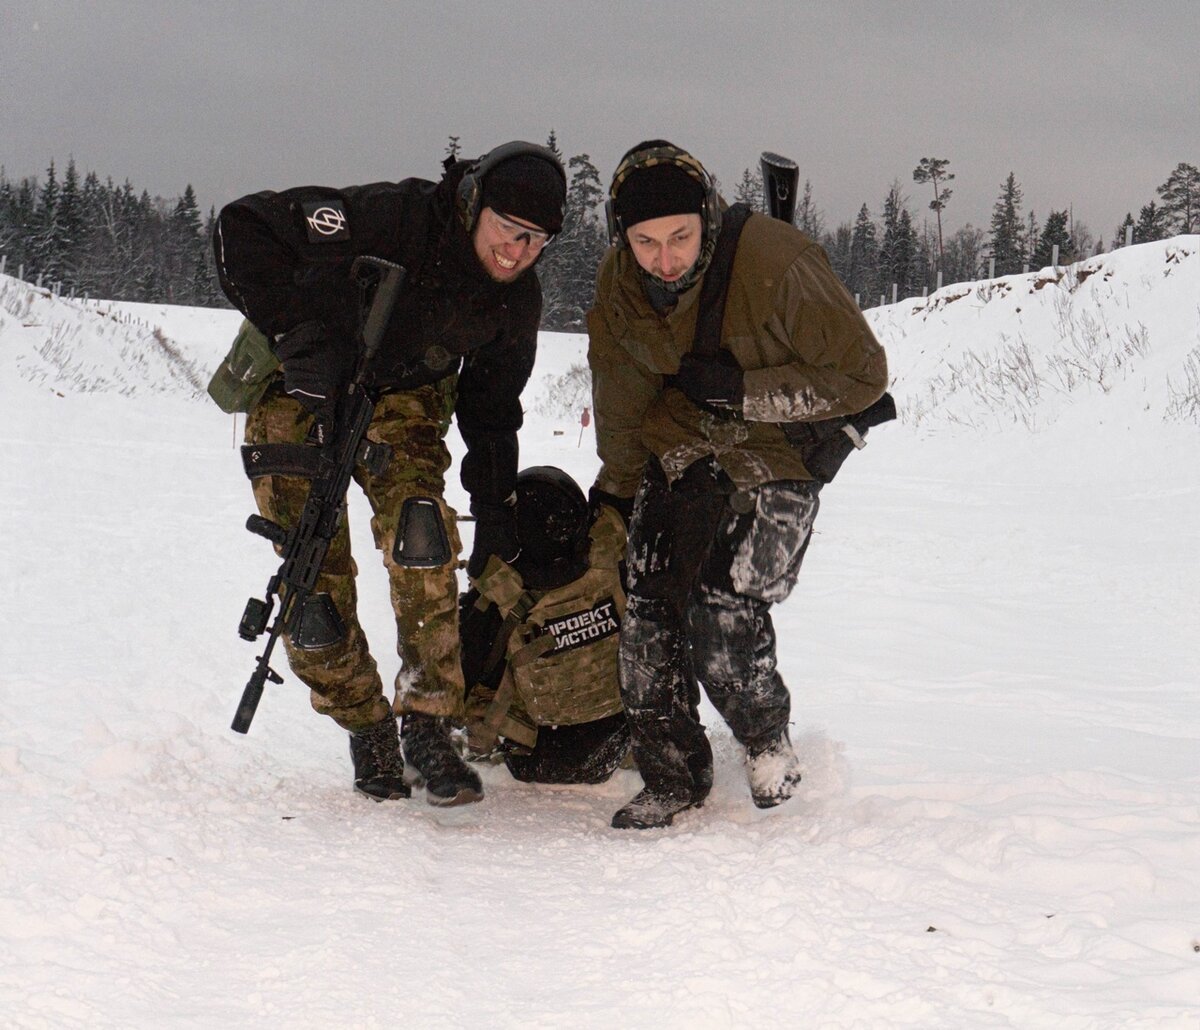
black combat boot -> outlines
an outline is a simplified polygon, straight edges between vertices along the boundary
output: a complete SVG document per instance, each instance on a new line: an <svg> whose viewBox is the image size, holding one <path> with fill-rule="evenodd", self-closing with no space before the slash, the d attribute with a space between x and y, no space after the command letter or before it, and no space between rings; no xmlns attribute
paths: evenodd
<svg viewBox="0 0 1200 1030"><path fill-rule="evenodd" d="M404 768L395 716L390 716L364 730L350 734L350 751L354 767L354 789L376 801L409 798L412 791L403 778Z"/></svg>
<svg viewBox="0 0 1200 1030"><path fill-rule="evenodd" d="M424 782L428 802L433 805L446 807L480 801L483 797L483 788L479 775L462 760L450 739L447 720L420 713L408 713L403 718L401 737L405 759Z"/></svg>
<svg viewBox="0 0 1200 1030"><path fill-rule="evenodd" d="M646 787L613 815L611 823L612 827L620 829L631 828L661 828L671 825L674 815L698 804L687 790L679 792Z"/></svg>

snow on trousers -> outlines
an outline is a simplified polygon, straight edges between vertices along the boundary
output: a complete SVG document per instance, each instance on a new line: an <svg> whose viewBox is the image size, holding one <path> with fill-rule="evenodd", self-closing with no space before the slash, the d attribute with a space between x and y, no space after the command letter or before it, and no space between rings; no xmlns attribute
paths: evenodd
<svg viewBox="0 0 1200 1030"><path fill-rule="evenodd" d="M639 487L630 524L628 606L621 636L620 669L622 697L630 723L634 756L646 785L661 791L687 794L692 786L686 758L697 751L696 733L704 735L688 699L693 674L741 744L751 746L773 739L788 725L791 697L776 668L776 641L769 610L772 603L785 599L794 588L819 505L820 483L801 481L773 481L738 493L711 459L696 462L670 487L660 464L651 458Z"/></svg>
<svg viewBox="0 0 1200 1030"><path fill-rule="evenodd" d="M461 546L453 513L443 502L444 476L451 462L444 440L454 402L454 379L450 378L412 390L386 394L379 401L367 436L391 444L396 451L385 474L373 477L360 466L353 476L368 498L373 513L371 529L387 570L398 635L397 649L403 666L397 677L395 710L461 718L464 692L459 649L456 559ZM284 641L291 669L310 689L312 707L352 732L384 719L393 708L384 697L381 678L357 616L356 563L352 556L349 531L344 519L328 552L314 591L328 593L346 630L339 641L322 647L300 648L285 634ZM403 568L392 559L401 506L410 495L438 499L454 559L438 568ZM246 419L246 443L300 443L306 440L314 419L299 404L274 385ZM295 523L307 496L310 481L297 476L271 475L251 481L260 513L288 528Z"/></svg>

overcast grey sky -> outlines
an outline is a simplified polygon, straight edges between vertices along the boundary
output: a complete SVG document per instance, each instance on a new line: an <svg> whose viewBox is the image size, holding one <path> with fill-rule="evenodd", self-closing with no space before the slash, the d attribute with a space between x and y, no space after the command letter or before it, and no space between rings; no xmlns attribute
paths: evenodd
<svg viewBox="0 0 1200 1030"><path fill-rule="evenodd" d="M899 179L919 218L931 197L910 178L921 156L946 157L957 177L946 213L948 228L987 224L1002 182L1013 171L1040 223L1051 210L1068 208L1106 242L1127 210L1136 213L1181 160L1200 165L1200 0L959 2L832 0L757 3L751 0L409 2L304 0L3 0L0 10L0 161L9 180L43 173L52 158L173 199L191 182L205 211L253 190L311 183L342 185L417 175L435 178L450 133L473 155L512 137L542 142L553 128L566 156L587 152L606 182L623 150L644 138L661 136L689 149L721 179L727 195L764 148L795 158L828 225L852 220L864 201L877 217L891 181Z"/></svg>

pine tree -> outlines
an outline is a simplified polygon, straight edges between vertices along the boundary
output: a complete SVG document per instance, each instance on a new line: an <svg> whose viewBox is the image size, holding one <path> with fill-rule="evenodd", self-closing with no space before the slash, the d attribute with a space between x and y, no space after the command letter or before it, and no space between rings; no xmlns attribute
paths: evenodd
<svg viewBox="0 0 1200 1030"><path fill-rule="evenodd" d="M931 183L935 197L928 207L936 213L938 234L938 260L940 268L943 255L943 243L941 213L953 192L945 187L945 183L954 180L955 175L947 171L949 159L922 157L913 173L913 180L919 184Z"/></svg>
<svg viewBox="0 0 1200 1030"><path fill-rule="evenodd" d="M30 253L33 267L30 271L41 277L47 287L61 274L60 235L58 222L60 190L53 159L47 169L46 178L38 195L37 207L30 242Z"/></svg>
<svg viewBox="0 0 1200 1030"><path fill-rule="evenodd" d="M967 224L951 236L945 245L943 285L958 282L975 280L987 272L983 257L987 236L984 230Z"/></svg>
<svg viewBox="0 0 1200 1030"><path fill-rule="evenodd" d="M1134 228L1135 223L1131 213L1127 212L1126 216L1117 228L1112 241L1112 249L1116 249L1124 246L1127 233L1127 230Z"/></svg>
<svg viewBox="0 0 1200 1030"><path fill-rule="evenodd" d="M832 234L826 233L821 241L835 272L847 289L851 289L851 254L853 234L852 226L848 223L840 223Z"/></svg>
<svg viewBox="0 0 1200 1030"><path fill-rule="evenodd" d="M102 186L94 173L89 173L84 182L85 237L82 248L81 264L77 278L77 287L81 292L110 299L121 299L125 295L114 287L121 267L118 244L122 234L118 211L118 194L110 177Z"/></svg>
<svg viewBox="0 0 1200 1030"><path fill-rule="evenodd" d="M69 161L59 198L59 207L56 222L56 247L59 257L60 274L68 291L77 287L76 278L80 263L80 254L84 232L84 213L77 169L73 157Z"/></svg>
<svg viewBox="0 0 1200 1030"><path fill-rule="evenodd" d="M1051 211L1038 237L1036 245L1031 254L1031 265L1035 268L1043 268L1051 265L1054 258L1054 246L1058 247L1058 264L1070 264L1076 259L1075 246L1068 227L1069 212L1064 211Z"/></svg>
<svg viewBox="0 0 1200 1030"><path fill-rule="evenodd" d="M455 135L450 135L445 150L446 157L453 161L457 161L461 152L460 137Z"/></svg>
<svg viewBox="0 0 1200 1030"><path fill-rule="evenodd" d="M1156 189L1162 200L1162 207L1169 227L1174 233L1181 234L1200 232L1200 169L1191 164L1179 163L1165 183Z"/></svg>
<svg viewBox="0 0 1200 1030"><path fill-rule="evenodd" d="M882 237L879 244L875 276L878 292L890 301L893 283L899 287L897 280L897 254L900 230L899 220L900 204L898 184L894 183L885 198L882 214Z"/></svg>
<svg viewBox="0 0 1200 1030"><path fill-rule="evenodd" d="M1014 173L1010 172L1003 185L1001 194L994 207L991 223L991 239L992 255L995 260L995 271L997 275L1013 274L1021 271L1024 259L1020 207L1023 194L1015 179Z"/></svg>
<svg viewBox="0 0 1200 1030"><path fill-rule="evenodd" d="M913 269L917 254L916 234L898 182L894 182L885 199L883 213L883 238L879 248L878 263L878 280L881 291L890 299L894 285L898 297L911 296Z"/></svg>
<svg viewBox="0 0 1200 1030"><path fill-rule="evenodd" d="M1140 209L1139 217L1134 230L1134 242L1150 242L1166 238L1170 235L1169 220L1164 210L1157 205L1153 200Z"/></svg>
<svg viewBox="0 0 1200 1030"><path fill-rule="evenodd" d="M189 183L174 209L166 226L165 253L165 268L168 299L175 303L193 305L207 292L208 272L205 253L207 249L201 218L193 187Z"/></svg>
<svg viewBox="0 0 1200 1030"><path fill-rule="evenodd" d="M793 224L808 236L815 240L820 239L824 231L823 226L823 219L813 200L811 181L806 179L801 198L796 208Z"/></svg>
<svg viewBox="0 0 1200 1030"><path fill-rule="evenodd" d="M210 244L211 227L203 228L194 191L190 184L176 203L136 193L128 180L121 189L114 186L111 178L102 184L95 172L88 172L80 184L80 173L72 158L60 183L54 160L40 188L36 179L24 179L18 186L8 183L0 168L0 252L5 253L14 273L24 264L26 278L41 276L44 285L109 299L225 305L216 283Z"/></svg>
<svg viewBox="0 0 1200 1030"><path fill-rule="evenodd" d="M584 327L586 313L592 302L596 273L607 244L607 229L600 210L604 195L599 173L586 153L571 158L568 164L570 178L563 228L537 266L543 294L543 328L560 331L581 331Z"/></svg>
<svg viewBox="0 0 1200 1030"><path fill-rule="evenodd" d="M860 209L852 231L849 264L846 284L849 291L859 296L861 306L868 307L875 305L877 276L876 269L878 257L877 229L865 202Z"/></svg>
<svg viewBox="0 0 1200 1030"><path fill-rule="evenodd" d="M215 206L211 206L203 228L203 250L205 273L205 283L203 295L198 301L203 307L228 306L229 302L221 290L216 270L216 260L211 242L214 237L217 219Z"/></svg>
<svg viewBox="0 0 1200 1030"><path fill-rule="evenodd" d="M555 130L551 129L546 142L546 147L557 157L560 162L563 162L563 155L558 143Z"/></svg>
<svg viewBox="0 0 1200 1030"><path fill-rule="evenodd" d="M14 220L15 193L4 173L3 166L0 166L0 254L6 257L11 262L14 256L13 251L20 239L20 228ZM14 265L7 274L15 274L18 266Z"/></svg>
<svg viewBox="0 0 1200 1030"><path fill-rule="evenodd" d="M24 265L27 277L34 266L34 253L33 246L36 229L37 203L37 189L36 178L26 177L14 184L7 182L0 168L0 249L7 257L7 273L16 276Z"/></svg>
<svg viewBox="0 0 1200 1030"><path fill-rule="evenodd" d="M908 272L906 277L910 295L914 296L926 287L933 289L936 285L938 258L938 245L936 237L927 218L923 220L920 232L912 225L913 250ZM905 216L911 221L911 215L906 211Z"/></svg>
<svg viewBox="0 0 1200 1030"><path fill-rule="evenodd" d="M742 176L735 191L735 202L746 204L753 211L765 213L764 187L761 173L753 172L748 168L744 168Z"/></svg>

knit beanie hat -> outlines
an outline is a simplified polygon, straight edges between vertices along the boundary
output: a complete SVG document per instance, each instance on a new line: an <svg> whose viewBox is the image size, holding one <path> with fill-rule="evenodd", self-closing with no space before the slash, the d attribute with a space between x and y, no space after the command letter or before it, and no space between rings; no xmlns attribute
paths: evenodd
<svg viewBox="0 0 1200 1030"><path fill-rule="evenodd" d="M643 221L668 215L702 213L705 199L705 189L700 181L677 163L665 161L633 169L619 186L614 201L614 211L624 232Z"/></svg>
<svg viewBox="0 0 1200 1030"><path fill-rule="evenodd" d="M560 233L563 222L566 193L564 177L556 167L547 160L532 154L521 154L501 162L488 172L483 182L482 205L491 208L498 213L510 216L532 224L552 234Z"/></svg>

